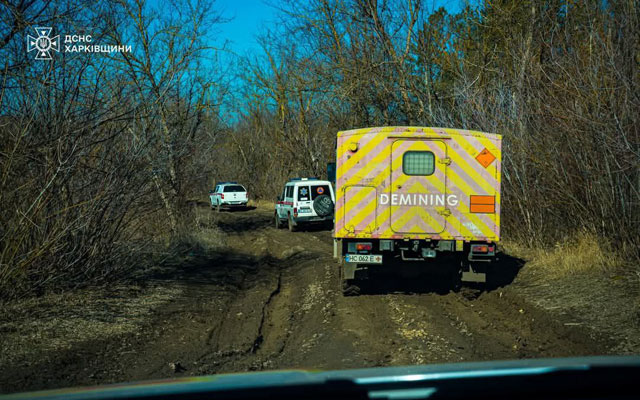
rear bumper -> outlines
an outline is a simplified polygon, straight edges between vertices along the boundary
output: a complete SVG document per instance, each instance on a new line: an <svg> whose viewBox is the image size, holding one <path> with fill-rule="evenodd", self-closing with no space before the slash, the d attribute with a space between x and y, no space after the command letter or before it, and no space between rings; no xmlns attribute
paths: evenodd
<svg viewBox="0 0 640 400"><path fill-rule="evenodd" d="M382 255L385 259L406 262L430 262L434 260L449 259L465 260L471 262L491 263L495 260L497 253L496 244L491 242L467 242L452 240L425 240L413 239L409 240L365 238L334 238L341 243L343 257L347 254L361 254ZM370 250L358 251L356 247L359 244L370 245ZM483 247L484 253L476 252Z"/></svg>
<svg viewBox="0 0 640 400"><path fill-rule="evenodd" d="M245 201L229 202L222 202L221 205L223 207L239 207L246 206L248 202L246 199Z"/></svg>
<svg viewBox="0 0 640 400"><path fill-rule="evenodd" d="M300 216L299 214L299 216L293 219L296 224L303 223L320 223L324 222L333 221L333 215L325 216L327 217L313 216Z"/></svg>

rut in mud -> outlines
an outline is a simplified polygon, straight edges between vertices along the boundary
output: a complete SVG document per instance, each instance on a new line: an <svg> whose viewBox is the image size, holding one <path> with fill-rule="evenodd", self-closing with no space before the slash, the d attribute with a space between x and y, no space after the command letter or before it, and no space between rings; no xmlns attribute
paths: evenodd
<svg viewBox="0 0 640 400"><path fill-rule="evenodd" d="M229 249L214 259L206 259L163 279L182 288L181 295L154 313L147 324L134 335L93 342L45 357L21 368L2 368L5 384L2 391L11 391L229 372L298 368L331 369L522 358L605 354L608 345L585 328L568 324L534 307L504 281L488 292L466 288L457 293L448 292L426 280L418 282L389 281L367 294L356 297L342 297L338 263L332 257L331 231L310 230L293 233L273 227L271 211L257 210L220 213L218 225L228 236Z"/></svg>

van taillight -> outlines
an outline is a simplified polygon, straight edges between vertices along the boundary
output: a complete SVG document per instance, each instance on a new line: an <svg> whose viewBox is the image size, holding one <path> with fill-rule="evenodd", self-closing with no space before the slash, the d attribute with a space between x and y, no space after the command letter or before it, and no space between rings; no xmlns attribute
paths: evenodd
<svg viewBox="0 0 640 400"><path fill-rule="evenodd" d="M298 216L297 207L294 207L293 210L294 217L297 217Z"/></svg>
<svg viewBox="0 0 640 400"><path fill-rule="evenodd" d="M372 244L370 243L357 243L356 245L356 249L359 251L365 250L370 251L372 248Z"/></svg>
<svg viewBox="0 0 640 400"><path fill-rule="evenodd" d="M221 194L221 199L224 200L224 194Z"/></svg>

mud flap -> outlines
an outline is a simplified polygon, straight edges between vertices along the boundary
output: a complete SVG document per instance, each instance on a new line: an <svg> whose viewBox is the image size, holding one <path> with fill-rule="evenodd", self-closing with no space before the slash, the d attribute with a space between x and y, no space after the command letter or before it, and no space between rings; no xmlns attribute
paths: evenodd
<svg viewBox="0 0 640 400"><path fill-rule="evenodd" d="M470 264L468 264L467 269L462 271L461 281L466 282L482 283L486 283L486 272L478 272L478 270L474 270L473 266Z"/></svg>
<svg viewBox="0 0 640 400"><path fill-rule="evenodd" d="M343 271L343 277L341 277L345 280L350 280L355 279L355 275L357 264L352 263L348 263L344 262L342 267Z"/></svg>

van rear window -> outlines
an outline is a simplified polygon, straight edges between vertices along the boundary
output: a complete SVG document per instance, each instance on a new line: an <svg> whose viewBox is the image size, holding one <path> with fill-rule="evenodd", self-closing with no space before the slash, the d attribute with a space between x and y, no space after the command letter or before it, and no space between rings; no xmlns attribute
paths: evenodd
<svg viewBox="0 0 640 400"><path fill-rule="evenodd" d="M435 166L435 157L433 153L429 151L408 151L404 153L402 166L404 175L422 175L424 176L433 174Z"/></svg>
<svg viewBox="0 0 640 400"><path fill-rule="evenodd" d="M318 185L316 186L311 186L311 192L312 200L314 200L319 196L324 194L325 195L330 196L330 190L328 185Z"/></svg>
<svg viewBox="0 0 640 400"><path fill-rule="evenodd" d="M225 186L223 190L225 191L223 192L244 192L246 191L244 187L240 185L232 185L230 186Z"/></svg>

